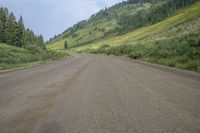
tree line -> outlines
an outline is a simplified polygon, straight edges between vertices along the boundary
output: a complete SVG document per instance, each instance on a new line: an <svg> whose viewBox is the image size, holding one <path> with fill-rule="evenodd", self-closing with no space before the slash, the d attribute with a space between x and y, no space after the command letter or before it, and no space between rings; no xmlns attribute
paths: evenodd
<svg viewBox="0 0 200 133"><path fill-rule="evenodd" d="M132 4L135 3L148 3L146 2L150 3L153 3L161 1L165 1L163 0L128 0L127 2Z"/></svg>
<svg viewBox="0 0 200 133"><path fill-rule="evenodd" d="M4 43L18 47L25 47L28 45L35 45L42 48L45 48L45 43L42 35L36 35L33 31L28 28L25 27L24 24L22 16L17 20L15 16L12 12L9 12L7 8L3 7L0 7L0 43Z"/></svg>

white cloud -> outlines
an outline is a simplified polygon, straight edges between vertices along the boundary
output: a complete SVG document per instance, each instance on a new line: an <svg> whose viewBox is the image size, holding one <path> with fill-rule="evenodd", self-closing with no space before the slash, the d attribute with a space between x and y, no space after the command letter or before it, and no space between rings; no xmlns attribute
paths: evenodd
<svg viewBox="0 0 200 133"><path fill-rule="evenodd" d="M105 7L107 7L124 0L0 0L0 6L4 6L9 8L9 10L13 11L17 16L22 15L24 19L26 26L27 26L32 29L38 34L43 34L46 39L65 30L67 27L71 26L77 22L88 18L94 13L95 13L99 10Z"/></svg>

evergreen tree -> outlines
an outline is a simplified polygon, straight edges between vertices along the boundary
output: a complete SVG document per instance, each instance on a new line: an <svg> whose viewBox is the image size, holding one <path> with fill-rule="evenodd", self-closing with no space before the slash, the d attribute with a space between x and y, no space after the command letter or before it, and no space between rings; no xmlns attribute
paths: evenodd
<svg viewBox="0 0 200 133"><path fill-rule="evenodd" d="M24 24L22 16L20 16L20 19L18 21L19 25L23 28L24 28Z"/></svg>
<svg viewBox="0 0 200 133"><path fill-rule="evenodd" d="M15 38L14 40L15 36L15 34L16 22L15 24L16 19L13 13L9 13L11 14L8 16L7 22L6 20L5 31L5 43L13 45L15 45L14 42Z"/></svg>
<svg viewBox="0 0 200 133"><path fill-rule="evenodd" d="M16 23L15 33L16 39L15 41L17 47L18 45L20 47L24 45L24 31L25 29L22 16L20 16L20 20L19 18L17 25Z"/></svg>
<svg viewBox="0 0 200 133"><path fill-rule="evenodd" d="M14 33L13 44L18 47L22 47L23 43L23 28L20 24L15 22L14 29L15 27Z"/></svg>
<svg viewBox="0 0 200 133"><path fill-rule="evenodd" d="M68 44L66 40L64 43L64 49L67 49L68 48Z"/></svg>
<svg viewBox="0 0 200 133"><path fill-rule="evenodd" d="M41 35L40 34L37 38L37 45L42 48L45 48L43 36Z"/></svg>
<svg viewBox="0 0 200 133"><path fill-rule="evenodd" d="M6 22L7 18L5 9L1 7L0 10L0 42L5 42L5 30Z"/></svg>

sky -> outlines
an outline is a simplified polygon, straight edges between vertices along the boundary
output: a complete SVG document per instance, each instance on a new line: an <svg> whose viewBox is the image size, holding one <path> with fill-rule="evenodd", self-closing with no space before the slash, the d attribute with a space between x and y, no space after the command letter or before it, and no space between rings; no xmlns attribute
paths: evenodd
<svg viewBox="0 0 200 133"><path fill-rule="evenodd" d="M32 29L36 34L41 34L44 36L45 40L47 40L57 34L61 33L69 27L73 25L82 20L87 19L93 14L106 7L109 7L113 5L122 1L124 0L0 0L0 6L6 7L11 11L12 11L18 19L21 14L23 17L25 26L28 28Z"/></svg>

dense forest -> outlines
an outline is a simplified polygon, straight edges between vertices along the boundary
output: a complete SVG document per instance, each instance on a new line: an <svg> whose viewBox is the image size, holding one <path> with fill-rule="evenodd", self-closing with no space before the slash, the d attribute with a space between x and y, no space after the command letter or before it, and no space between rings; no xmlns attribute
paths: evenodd
<svg viewBox="0 0 200 133"><path fill-rule="evenodd" d="M7 8L0 7L0 43L5 43L13 46L20 47L25 47L29 45L34 45L43 48L45 48L45 45L44 40L42 35L37 35L31 30L25 27L24 25L22 16L21 16L18 21L15 16L12 12L9 12Z"/></svg>

